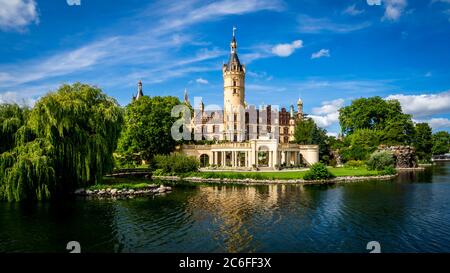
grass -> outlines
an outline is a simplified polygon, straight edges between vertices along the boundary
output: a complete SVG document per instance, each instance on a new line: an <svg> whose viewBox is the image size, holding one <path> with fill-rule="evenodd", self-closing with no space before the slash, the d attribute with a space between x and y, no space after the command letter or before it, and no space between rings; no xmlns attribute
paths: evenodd
<svg viewBox="0 0 450 273"><path fill-rule="evenodd" d="M98 190L108 188L121 190L119 189L142 189L147 187L151 184L159 184L159 182L143 178L120 178L104 177L102 183L90 186L86 189L93 190Z"/></svg>
<svg viewBox="0 0 450 273"><path fill-rule="evenodd" d="M301 171L283 172L279 171L269 172L246 172L220 171L218 172L199 172L191 173L187 176L193 177L212 178L244 179L248 178L252 179L261 180L273 180L277 179L281 180L302 179L306 171ZM351 168L347 167L337 168L330 168L329 169L331 173L337 177L348 176L374 176L379 175L382 173L378 171L370 171L363 167L359 167Z"/></svg>

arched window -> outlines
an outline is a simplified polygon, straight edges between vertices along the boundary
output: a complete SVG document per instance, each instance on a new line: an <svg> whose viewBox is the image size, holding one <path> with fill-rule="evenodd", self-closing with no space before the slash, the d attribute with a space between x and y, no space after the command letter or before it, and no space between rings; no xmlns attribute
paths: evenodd
<svg viewBox="0 0 450 273"><path fill-rule="evenodd" d="M209 165L209 156L206 154L202 154L199 159L200 159L200 165L201 167L205 167Z"/></svg>

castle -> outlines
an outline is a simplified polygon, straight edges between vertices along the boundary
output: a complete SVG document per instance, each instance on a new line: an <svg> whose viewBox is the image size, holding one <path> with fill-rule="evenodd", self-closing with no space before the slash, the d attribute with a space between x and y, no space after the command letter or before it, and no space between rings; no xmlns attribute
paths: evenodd
<svg viewBox="0 0 450 273"><path fill-rule="evenodd" d="M237 43L234 30L230 46L230 55L227 63L223 64L222 71L224 87L224 101L223 110L211 107L207 110L202 100L192 107L186 90L184 94L184 104L194 109L190 122L186 126L191 132L196 144L180 146L179 151L191 156L199 158L202 166L213 166L224 169L275 169L282 167L309 165L318 162L319 150L317 145L301 145L293 143L294 139L294 132L296 123L304 118L302 100L298 99L296 112L292 104L288 112L285 107L280 110L272 105L257 107L245 103L245 86L246 66L240 62L237 52ZM138 99L142 94L142 83L139 82L137 95L132 99ZM210 144L197 144L199 143L212 143Z"/></svg>

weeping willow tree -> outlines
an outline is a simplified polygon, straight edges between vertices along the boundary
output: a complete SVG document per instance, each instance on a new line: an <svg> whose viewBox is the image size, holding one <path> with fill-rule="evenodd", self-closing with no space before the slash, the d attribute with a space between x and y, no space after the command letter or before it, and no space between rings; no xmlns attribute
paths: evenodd
<svg viewBox="0 0 450 273"><path fill-rule="evenodd" d="M0 163L0 199L11 201L18 201L27 199L44 200L71 191L76 188L94 184L100 182L104 174L112 170L113 166L113 153L116 148L123 121L122 111L115 100L107 96L98 88L83 84L77 83L72 85L64 85L55 92L49 94L40 99L30 111L26 109L17 110L15 106L10 105L0 108L0 124L3 130L0 137L9 141L10 145L6 144L1 146Z"/></svg>

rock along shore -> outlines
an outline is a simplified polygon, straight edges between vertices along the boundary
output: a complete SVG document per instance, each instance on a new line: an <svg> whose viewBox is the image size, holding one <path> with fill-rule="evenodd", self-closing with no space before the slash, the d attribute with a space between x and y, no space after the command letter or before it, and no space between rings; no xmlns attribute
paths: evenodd
<svg viewBox="0 0 450 273"><path fill-rule="evenodd" d="M302 184L306 185L313 184L324 184L347 183L368 180L389 180L396 177L398 174L392 175L368 176L349 176L337 177L332 179L324 180L305 180L301 179L281 180L260 180L248 178L244 179L215 178L188 177L168 176L154 176L153 178L162 180L171 181L186 181L194 183L215 183L244 184L248 185L275 184Z"/></svg>
<svg viewBox="0 0 450 273"><path fill-rule="evenodd" d="M95 198L104 198L123 199L132 198L140 196L156 195L160 195L165 194L172 191L171 187L160 185L160 186L153 184L149 184L147 187L138 189L130 189L126 188L122 189L117 189L108 187L108 188L92 190L82 188L78 189L74 192L75 195L80 196Z"/></svg>

